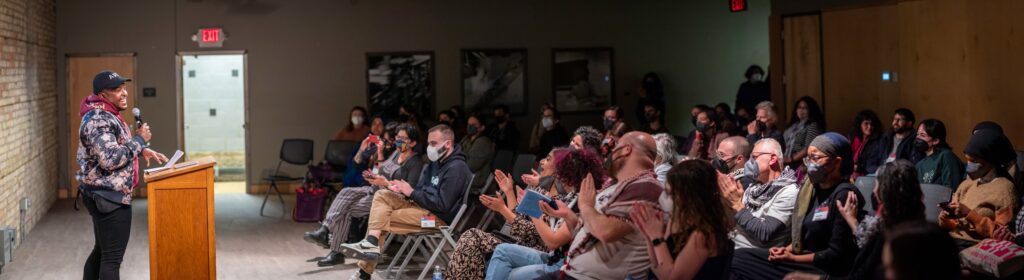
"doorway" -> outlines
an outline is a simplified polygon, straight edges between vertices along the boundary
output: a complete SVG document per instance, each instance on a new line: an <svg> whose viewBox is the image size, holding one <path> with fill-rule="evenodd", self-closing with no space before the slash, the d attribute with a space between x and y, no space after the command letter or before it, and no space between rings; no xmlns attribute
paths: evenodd
<svg viewBox="0 0 1024 280"><path fill-rule="evenodd" d="M206 53L180 54L179 58L182 122L184 153L190 159L212 156L218 161L215 170L215 193L245 193L246 188L247 144L246 84L245 53L238 53Z"/></svg>

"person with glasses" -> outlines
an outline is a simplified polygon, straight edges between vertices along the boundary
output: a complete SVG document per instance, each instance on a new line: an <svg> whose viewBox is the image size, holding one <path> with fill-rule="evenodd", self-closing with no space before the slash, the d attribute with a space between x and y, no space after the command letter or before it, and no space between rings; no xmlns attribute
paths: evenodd
<svg viewBox="0 0 1024 280"><path fill-rule="evenodd" d="M745 137L739 136L734 136L726 138L718 145L715 157L711 161L712 166L720 173L730 175L734 178L742 175L744 165L750 157L751 150L751 146Z"/></svg>
<svg viewBox="0 0 1024 280"><path fill-rule="evenodd" d="M799 192L791 220L791 243L786 247L758 248L737 249L732 266L732 279L783 279L789 272L800 271L824 275L848 275L858 251L853 231L840 213L839 204L847 201L848 196L856 196L856 201L864 201L863 197L856 187L849 183L849 177L853 170L851 141L838 133L828 132L813 139L807 150L807 156L803 159L807 172L807 179ZM859 221L865 214L862 209L858 209L855 215Z"/></svg>
<svg viewBox="0 0 1024 280"><path fill-rule="evenodd" d="M743 177L752 182L745 190L737 180L729 176L720 174L719 181L726 203L735 213L736 228L733 234L736 248L765 248L783 246L789 242L790 236L789 228L798 192L796 172L782 164L783 153L781 146L775 139L765 138L756 143L748 161L743 167Z"/></svg>

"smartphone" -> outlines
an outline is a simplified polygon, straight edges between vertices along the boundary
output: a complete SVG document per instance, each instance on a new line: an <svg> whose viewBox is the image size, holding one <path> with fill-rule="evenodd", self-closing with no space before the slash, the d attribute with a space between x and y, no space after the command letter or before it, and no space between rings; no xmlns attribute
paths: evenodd
<svg viewBox="0 0 1024 280"><path fill-rule="evenodd" d="M373 134L370 134L368 137L370 143L379 143L380 140L379 137Z"/></svg>
<svg viewBox="0 0 1024 280"><path fill-rule="evenodd" d="M949 206L950 202L946 201L947 202L942 202L938 204L939 207L946 212L949 218L959 218L956 214L956 210L952 208Z"/></svg>
<svg viewBox="0 0 1024 280"><path fill-rule="evenodd" d="M558 206L555 200L553 199L549 199L548 198L547 203L553 210L558 210Z"/></svg>

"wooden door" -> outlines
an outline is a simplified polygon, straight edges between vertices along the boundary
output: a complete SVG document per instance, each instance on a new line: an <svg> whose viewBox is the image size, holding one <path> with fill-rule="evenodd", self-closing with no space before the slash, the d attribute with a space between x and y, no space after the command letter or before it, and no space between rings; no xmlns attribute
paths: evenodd
<svg viewBox="0 0 1024 280"><path fill-rule="evenodd" d="M83 99L92 93L92 82L95 75L105 70L111 70L126 78L135 78L135 59L134 54L124 54L122 55L80 56L71 56L67 58L68 76L67 92L68 100L67 108L68 128L68 175L70 182L66 185L71 186L68 194L72 197L77 194L78 184L74 174L80 169L76 159L77 151L80 143L79 138L79 131L81 120L79 113L80 104ZM134 108L137 88L133 82L129 82L127 86L129 95L128 102L128 108ZM122 112L128 121L132 120L130 111Z"/></svg>
<svg viewBox="0 0 1024 280"><path fill-rule="evenodd" d="M822 85L822 55L820 14L784 17L782 21L783 69L783 82L784 100L775 100L777 112L780 118L778 122L779 127L787 126L795 101L803 96L809 96L817 100L819 104L823 104Z"/></svg>

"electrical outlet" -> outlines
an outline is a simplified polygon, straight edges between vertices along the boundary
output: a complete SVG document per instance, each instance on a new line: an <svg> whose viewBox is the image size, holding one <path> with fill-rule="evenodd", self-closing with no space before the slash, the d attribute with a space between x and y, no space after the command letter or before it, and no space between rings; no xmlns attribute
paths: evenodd
<svg viewBox="0 0 1024 280"><path fill-rule="evenodd" d="M21 210L23 211L27 211L31 206L31 199L27 197L24 197L21 202Z"/></svg>

